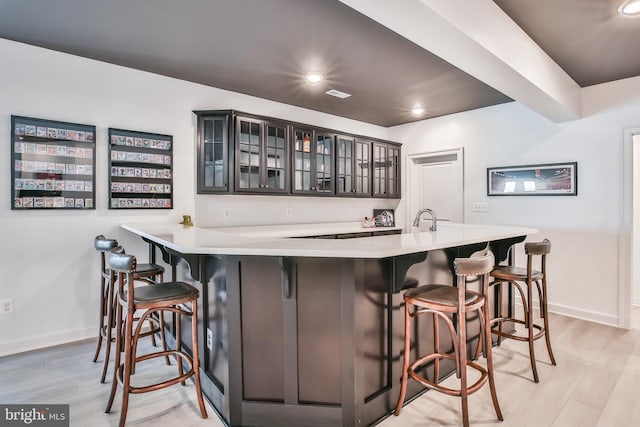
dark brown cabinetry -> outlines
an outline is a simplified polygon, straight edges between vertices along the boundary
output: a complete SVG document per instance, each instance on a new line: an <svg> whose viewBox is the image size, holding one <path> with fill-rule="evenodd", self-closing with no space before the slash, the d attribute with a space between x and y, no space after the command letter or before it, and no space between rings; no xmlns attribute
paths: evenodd
<svg viewBox="0 0 640 427"><path fill-rule="evenodd" d="M289 130L286 124L273 121L265 121L257 119L241 117L236 117L235 146L236 161L235 166L235 188L237 192L253 192L286 193L289 189Z"/></svg>
<svg viewBox="0 0 640 427"><path fill-rule="evenodd" d="M389 143L373 142L373 197L399 198L401 194L400 189L400 145Z"/></svg>
<svg viewBox="0 0 640 427"><path fill-rule="evenodd" d="M400 198L400 144L378 141L296 123L227 110L196 111L198 118L198 194L229 193L288 194L322 196L370 197Z"/></svg>
<svg viewBox="0 0 640 427"><path fill-rule="evenodd" d="M217 193L229 191L228 179L229 169L229 115L225 114L204 114L199 116L198 125L198 170L197 183L198 193Z"/></svg>
<svg viewBox="0 0 640 427"><path fill-rule="evenodd" d="M300 128L294 128L293 133L294 137L293 158L293 193L308 193L316 195L333 195L334 191L333 157L334 149L333 141L334 135L329 132L317 130Z"/></svg>
<svg viewBox="0 0 640 427"><path fill-rule="evenodd" d="M371 142L351 136L338 135L336 138L336 195L341 195L355 197L369 197L372 195L371 186L372 179L371 174Z"/></svg>

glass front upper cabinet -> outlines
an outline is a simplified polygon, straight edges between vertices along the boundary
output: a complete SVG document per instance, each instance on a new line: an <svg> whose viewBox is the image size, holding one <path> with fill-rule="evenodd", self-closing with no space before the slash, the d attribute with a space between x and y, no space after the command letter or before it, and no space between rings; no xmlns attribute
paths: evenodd
<svg viewBox="0 0 640 427"><path fill-rule="evenodd" d="M336 140L336 194L339 195L357 197L371 197L371 142L357 139L351 136L337 135Z"/></svg>
<svg viewBox="0 0 640 427"><path fill-rule="evenodd" d="M400 169L400 146L396 144L373 142L373 197L395 198L399 198L401 194Z"/></svg>
<svg viewBox="0 0 640 427"><path fill-rule="evenodd" d="M310 129L295 128L293 132L294 137L293 146L293 192L321 195L332 195L334 192L333 155L333 143L334 135L330 133L317 131Z"/></svg>
<svg viewBox="0 0 640 427"><path fill-rule="evenodd" d="M236 152L235 191L240 192L266 192L271 193L288 192L288 158L289 146L288 129L286 124L241 117L236 117Z"/></svg>
<svg viewBox="0 0 640 427"><path fill-rule="evenodd" d="M198 125L199 141L199 155L198 188L198 193L209 193L226 192L229 190L228 183L228 123L229 117L226 115L218 116L200 116Z"/></svg>

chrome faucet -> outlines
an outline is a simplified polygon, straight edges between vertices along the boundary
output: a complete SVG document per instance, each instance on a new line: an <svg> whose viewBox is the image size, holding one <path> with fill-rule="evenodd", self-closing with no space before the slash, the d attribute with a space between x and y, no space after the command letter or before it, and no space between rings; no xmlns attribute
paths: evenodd
<svg viewBox="0 0 640 427"><path fill-rule="evenodd" d="M431 231L436 231L437 229L437 220L435 212L430 209L426 208L418 211L415 218L413 222L413 227L419 227L421 215L425 213L431 214L432 224L429 229Z"/></svg>

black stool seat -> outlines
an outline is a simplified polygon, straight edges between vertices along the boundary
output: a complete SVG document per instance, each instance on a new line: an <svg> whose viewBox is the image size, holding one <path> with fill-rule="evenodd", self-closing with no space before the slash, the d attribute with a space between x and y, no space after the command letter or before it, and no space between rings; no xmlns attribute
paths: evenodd
<svg viewBox="0 0 640 427"><path fill-rule="evenodd" d="M134 302L161 302L167 300L177 300L185 298L190 300L197 297L199 293L197 289L191 285L183 282L165 282L160 286L147 286L135 289Z"/></svg>
<svg viewBox="0 0 640 427"><path fill-rule="evenodd" d="M149 276L162 275L165 271L164 267L156 264L138 264L136 269L135 276Z"/></svg>
<svg viewBox="0 0 640 427"><path fill-rule="evenodd" d="M112 387L105 412L110 412L118 385L122 385L122 402L119 426L125 427L130 394L151 392L180 383L186 385L185 380L193 376L195 384L198 404L202 418L207 418L200 382L200 368L198 340L198 308L199 290L190 284L176 281L139 287L134 286L137 271L136 258L131 255L124 254L121 248L114 248L109 254L110 275L112 283L117 284L115 301L117 306L116 319L116 351ZM175 331L176 348L138 355L136 349L141 332L140 323L154 315L159 314L161 326L164 322L162 312L170 312L176 316ZM150 385L137 386L131 385L131 377L135 372L136 364L155 358L174 356L177 362L177 375ZM191 355L183 350L181 334L182 324L181 316L191 317ZM141 312L136 325L135 312ZM183 369L184 361L189 366L185 373Z"/></svg>
<svg viewBox="0 0 640 427"><path fill-rule="evenodd" d="M108 239L103 235L97 235L94 240L95 249L100 253L101 265L100 275L101 283L98 341L93 361L97 363L103 340L106 344L105 354L102 373L100 382L104 384L109 363L111 350L111 343L116 341L112 331L115 325L114 315L116 307L114 286L111 281L109 266L106 259L106 253L115 250L124 253L124 249L120 247L115 239ZM133 275L134 280L149 283L154 285L163 281L164 267L154 264L138 264ZM156 345L155 334L160 331L163 349L166 349L164 334L164 324L153 318L147 319L151 324L149 330L145 332L143 336L149 336L154 346ZM169 358L165 357L166 363L170 363Z"/></svg>

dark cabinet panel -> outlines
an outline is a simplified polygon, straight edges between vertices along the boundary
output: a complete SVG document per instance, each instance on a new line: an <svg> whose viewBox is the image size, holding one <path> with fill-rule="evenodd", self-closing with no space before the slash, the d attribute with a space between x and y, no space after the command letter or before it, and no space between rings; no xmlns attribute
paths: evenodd
<svg viewBox="0 0 640 427"><path fill-rule="evenodd" d="M358 139L352 136L337 135L336 140L336 195L340 195L358 197L371 197L371 142Z"/></svg>
<svg viewBox="0 0 640 427"><path fill-rule="evenodd" d="M288 176L289 172L289 147L288 126L285 124L241 117L237 117L235 137L236 155L235 187L237 192L256 192L261 193L288 192L289 184Z"/></svg>
<svg viewBox="0 0 640 427"><path fill-rule="evenodd" d="M228 129L229 115L218 115L216 116L201 116L199 120L198 129L198 186L198 193L208 193L227 192L229 189L228 185L229 161L228 152L229 134Z"/></svg>
<svg viewBox="0 0 640 427"><path fill-rule="evenodd" d="M397 198L401 198L400 163L400 146L396 144L375 142L373 144L373 197Z"/></svg>
<svg viewBox="0 0 640 427"><path fill-rule="evenodd" d="M340 264L333 260L311 259L299 259L297 263L297 296L298 330L297 334L298 346L298 397L300 403L329 404L339 405L341 400L341 385L340 342L341 332L340 299Z"/></svg>
<svg viewBox="0 0 640 427"><path fill-rule="evenodd" d="M333 155L334 151L333 139L334 135L330 133L311 129L294 128L293 133L293 193L304 193L318 195L334 195L334 190Z"/></svg>
<svg viewBox="0 0 640 427"><path fill-rule="evenodd" d="M400 198L400 145L345 134L337 136L335 131L228 110L197 111L198 121L198 155L197 188L199 194L216 193L297 194L320 196L376 197Z"/></svg>

